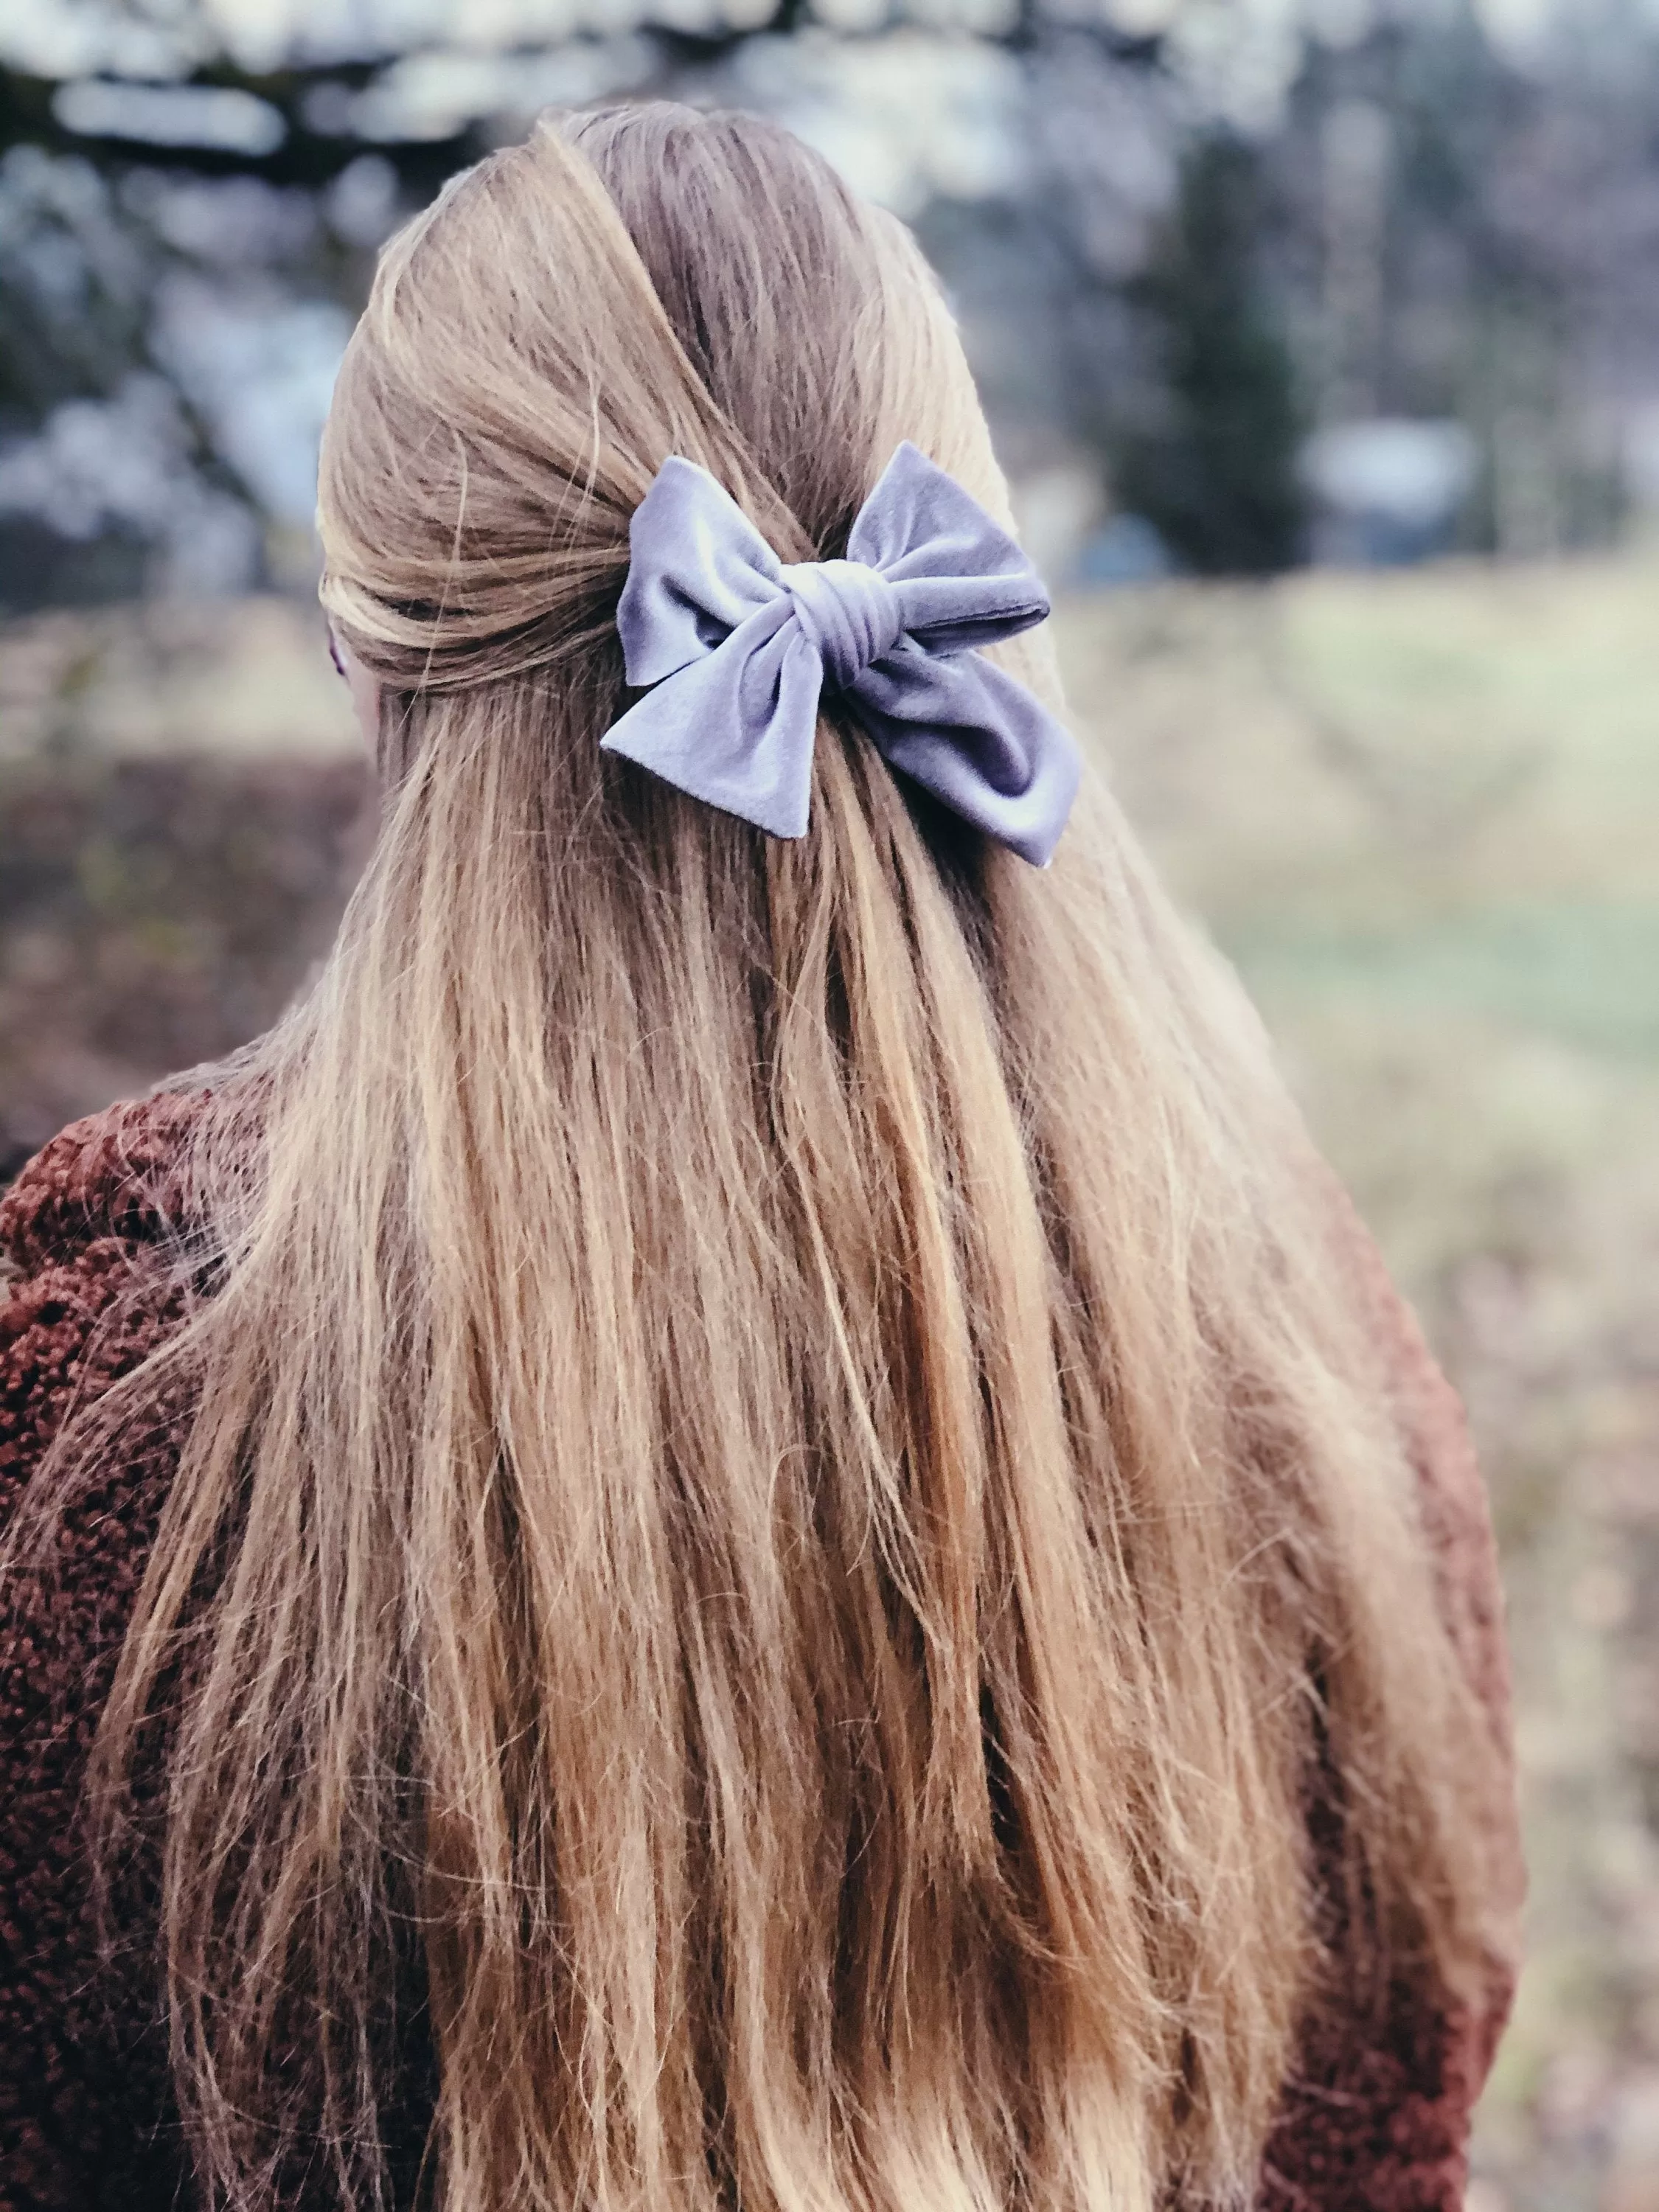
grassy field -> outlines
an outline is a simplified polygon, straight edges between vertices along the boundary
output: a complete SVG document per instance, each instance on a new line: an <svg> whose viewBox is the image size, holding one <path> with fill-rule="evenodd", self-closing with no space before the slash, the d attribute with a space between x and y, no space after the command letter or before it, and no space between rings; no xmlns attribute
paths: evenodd
<svg viewBox="0 0 1659 2212"><path fill-rule="evenodd" d="M1173 590L1067 607L1060 641L1073 696L1122 796L1182 897L1200 914L1249 980L1326 1150L1347 1178L1468 1401L1492 1488L1510 1590L1531 1876L1530 1956L1516 2019L1482 2114L1476 2199L1483 2212L1648 2212L1659 2203L1659 565L1636 559L1566 568L1303 577L1268 589Z"/></svg>
<svg viewBox="0 0 1659 2212"><path fill-rule="evenodd" d="M1245 973L1325 1148L1349 1181L1468 1403L1492 1486L1510 1597L1533 1889L1529 1962L1516 2017L1480 2119L1478 2212L1659 2212L1659 560L1634 557L1553 568L1446 568L1381 578L1313 574L1263 588L1176 586L1072 602L1059 613L1060 647L1079 719L1169 878ZM38 621L0 641L0 1152L179 1061L222 1049L269 1018L324 937L356 846L350 735L313 614L275 603Z"/></svg>

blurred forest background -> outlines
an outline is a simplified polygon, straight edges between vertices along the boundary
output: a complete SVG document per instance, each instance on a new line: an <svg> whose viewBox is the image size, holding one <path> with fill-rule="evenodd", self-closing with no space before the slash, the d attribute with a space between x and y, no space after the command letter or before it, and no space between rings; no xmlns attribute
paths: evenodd
<svg viewBox="0 0 1659 2212"><path fill-rule="evenodd" d="M366 783L314 602L314 447L336 364L384 235L453 172L547 106L661 93L777 115L915 227L960 316L1030 547L1060 590L1058 631L1079 722L1177 889L1249 980L1322 1142L1349 1180L1468 1403L1493 1489L1512 1609L1534 1899L1522 2002L1482 2112L1470 2212L1659 2212L1659 0L6 0L0 10L0 1184L63 1121L238 1042L272 1018L324 948L366 836Z"/></svg>

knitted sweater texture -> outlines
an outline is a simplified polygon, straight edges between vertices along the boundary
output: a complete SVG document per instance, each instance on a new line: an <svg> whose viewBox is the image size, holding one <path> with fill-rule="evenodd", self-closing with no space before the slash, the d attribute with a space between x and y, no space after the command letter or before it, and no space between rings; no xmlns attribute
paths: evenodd
<svg viewBox="0 0 1659 2212"><path fill-rule="evenodd" d="M171 2100L149 1893L141 1875L123 1905L121 1958L100 1958L84 1847L82 1797L88 1753L176 1458L185 1414L158 1404L143 1435L69 1505L50 1568L10 1593L0 1612L0 2212L185 2212L198 2203ZM118 1107L68 1128L31 1164L0 1203L0 1531L7 1526L67 1412L133 1366L177 1324L157 1255L182 1200L173 1167L198 1102L174 1095ZM1308 2031L1265 2160L1257 2212L1460 2212L1470 2117L1508 2009L1514 1968L1497 1961L1486 2004L1466 2009L1408 1980ZM1457 1404L1356 1222L1352 1264L1392 1376L1395 1412L1413 1450L1443 1606L1472 1679L1508 1743L1509 1685L1495 1555L1485 1497ZM1490 1808L1512 1903L1520 1882L1512 1790ZM1317 1857L1322 1808L1310 1814Z"/></svg>

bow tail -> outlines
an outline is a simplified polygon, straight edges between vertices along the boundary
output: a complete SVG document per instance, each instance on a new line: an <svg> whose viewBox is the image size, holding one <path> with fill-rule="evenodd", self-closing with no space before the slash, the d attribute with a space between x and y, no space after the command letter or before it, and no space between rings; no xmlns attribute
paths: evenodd
<svg viewBox="0 0 1659 2212"><path fill-rule="evenodd" d="M951 810L1035 866L1046 866L1059 840L1080 780L1080 757L1073 736L1025 686L975 652L933 656L908 641L859 677L850 693L861 721L884 759Z"/></svg>

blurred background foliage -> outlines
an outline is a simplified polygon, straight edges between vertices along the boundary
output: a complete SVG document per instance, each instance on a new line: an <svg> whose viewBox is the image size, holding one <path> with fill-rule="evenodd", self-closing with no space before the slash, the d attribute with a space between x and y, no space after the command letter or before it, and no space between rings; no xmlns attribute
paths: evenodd
<svg viewBox="0 0 1659 2212"><path fill-rule="evenodd" d="M454 172L550 105L656 93L775 114L915 227L960 319L1031 550L1060 588L1057 631L1079 723L1176 888L1245 974L1322 1140L1352 1184L1468 1404L1492 1486L1512 1610L1534 1905L1521 2005L1481 2116L1470 2212L1659 2212L1659 0L5 0L0 9L0 1184L64 1120L240 1042L275 1017L323 951L369 830L368 784L314 605L314 447L337 362L385 235Z"/></svg>
<svg viewBox="0 0 1659 2212"><path fill-rule="evenodd" d="M765 109L818 143L856 183L915 222L957 307L1002 448L1058 569L1269 573L1307 556L1392 559L1450 548L1525 556L1608 543L1659 495L1659 398L1653 382L1659 271L1659 13L1650 0L7 0L0 43L0 605L295 583L309 562L310 446L379 240L447 175L553 103L653 93Z"/></svg>

